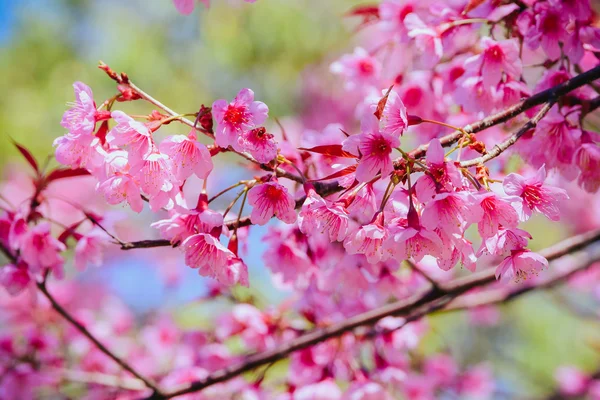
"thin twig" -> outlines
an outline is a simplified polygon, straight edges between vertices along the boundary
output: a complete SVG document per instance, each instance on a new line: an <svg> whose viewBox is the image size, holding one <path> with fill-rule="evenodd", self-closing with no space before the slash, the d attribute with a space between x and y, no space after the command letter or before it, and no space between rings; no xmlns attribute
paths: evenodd
<svg viewBox="0 0 600 400"><path fill-rule="evenodd" d="M495 145L493 149L483 156L473 159L461 162L459 166L466 168L478 165L481 165L497 157L518 141L523 135L536 127L539 122L549 111L556 102L552 99L544 105L540 111L517 131L503 142Z"/></svg>

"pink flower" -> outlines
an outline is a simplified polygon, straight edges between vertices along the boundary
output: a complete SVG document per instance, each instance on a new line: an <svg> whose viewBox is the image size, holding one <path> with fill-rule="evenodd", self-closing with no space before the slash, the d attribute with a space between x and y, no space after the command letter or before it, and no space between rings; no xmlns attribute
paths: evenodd
<svg viewBox="0 0 600 400"><path fill-rule="evenodd" d="M65 245L53 237L50 232L50 224L47 222L42 222L27 232L21 241L20 254L22 259L26 262L33 273L37 273L42 272L47 269L51 269L54 273L56 278L60 279L64 276L63 267L63 258L59 253L66 250Z"/></svg>
<svg viewBox="0 0 600 400"><path fill-rule="evenodd" d="M301 232L308 236L318 231L322 233L327 232L329 238L331 242L338 241L343 241L347 235L349 224L349 215L342 203L332 203L320 197L313 189L308 191L308 195L298 216L298 225Z"/></svg>
<svg viewBox="0 0 600 400"><path fill-rule="evenodd" d="M424 68L432 67L443 57L443 47L441 38L434 28L428 26L420 19L418 15L414 13L409 13L404 19L404 23L408 31L408 36L415 39L415 45L421 55L421 61Z"/></svg>
<svg viewBox="0 0 600 400"><path fill-rule="evenodd" d="M424 370L425 374L437 384L443 386L451 385L458 373L458 368L453 358L445 354L436 354L426 360L425 363Z"/></svg>
<svg viewBox="0 0 600 400"><path fill-rule="evenodd" d="M59 163L75 168L86 168L90 170L94 170L102 165L103 159L102 151L99 147L100 141L92 135L86 135L74 136L69 134L56 138L53 143L53 146L56 147L55 154L56 159Z"/></svg>
<svg viewBox="0 0 600 400"><path fill-rule="evenodd" d="M585 190L591 193L596 192L600 187L600 147L594 143L583 143L575 152L574 157L574 161L580 169L581 172L578 178L578 184Z"/></svg>
<svg viewBox="0 0 600 400"><path fill-rule="evenodd" d="M440 269L447 271L451 269L460 261L463 266L472 272L476 271L476 263L477 259L473 251L472 243L459 234L455 233L451 233L438 228L436 232L442 241L441 251L437 255L436 261Z"/></svg>
<svg viewBox="0 0 600 400"><path fill-rule="evenodd" d="M406 108L400 97L396 91L392 90L389 95L381 117L381 121L383 126L382 133L394 136L401 136L406 129L408 124Z"/></svg>
<svg viewBox="0 0 600 400"><path fill-rule="evenodd" d="M430 201L426 205L422 214L422 223L425 228L432 230L438 228L449 233L459 233L463 231L469 223L477 222L482 218L483 212L479 207L475 206L475 199L470 195L463 192L451 192L449 193L439 193Z"/></svg>
<svg viewBox="0 0 600 400"><path fill-rule="evenodd" d="M564 42L569 37L566 28L568 17L558 8L553 7L545 3L543 4L536 4L535 17L535 25L530 27L525 36L525 41L531 49L537 49L540 45L550 59L555 60L559 58L561 54L559 42Z"/></svg>
<svg viewBox="0 0 600 400"><path fill-rule="evenodd" d="M379 5L379 15L381 22L382 28L386 30L395 30L399 32L404 36L408 32L404 24L404 20L407 15L414 12L416 7L418 7L418 3L409 2L401 0L383 0Z"/></svg>
<svg viewBox="0 0 600 400"><path fill-rule="evenodd" d="M118 123L108 133L106 137L107 142L115 146L125 146L129 156L129 162L134 163L144 158L148 153L151 147L152 141L151 133L148 127L142 123L136 121L122 111L113 111L110 116Z"/></svg>
<svg viewBox="0 0 600 400"><path fill-rule="evenodd" d="M138 213L142 211L143 207L143 199L142 201L140 190L136 182L131 175L127 174L118 173L101 183L100 183L97 190L103 194L107 202L112 205L120 204L125 201L129 204L132 210Z"/></svg>
<svg viewBox="0 0 600 400"><path fill-rule="evenodd" d="M0 267L0 285L4 286L8 293L14 296L22 292L29 284L33 280L30 274L26 263L21 262L16 265L10 264Z"/></svg>
<svg viewBox="0 0 600 400"><path fill-rule="evenodd" d="M102 264L104 249L108 244L108 237L106 233L98 228L95 228L79 239L75 248L75 267L80 271L84 271L89 263L97 268Z"/></svg>
<svg viewBox="0 0 600 400"><path fill-rule="evenodd" d="M192 268L198 268L199 275L217 279L220 283L227 284L240 282L247 285L247 272L244 264L239 264L237 259L233 253L220 243L218 239L209 234L204 233L200 233L191 236L184 240L181 246L185 253L185 264Z"/></svg>
<svg viewBox="0 0 600 400"><path fill-rule="evenodd" d="M81 82L75 82L73 85L76 99L75 103L71 103L71 108L64 113L61 121L61 125L68 130L71 135L76 136L82 135L91 136L94 131L96 122L98 121L102 114L96 110L96 105L93 99L93 95L92 91L88 86Z"/></svg>
<svg viewBox="0 0 600 400"><path fill-rule="evenodd" d="M511 255L507 256L497 268L496 271L496 278L513 278L517 281L526 279L532 275L537 275L540 271L548 266L548 262L545 258L538 254L526 249L522 249L518 250L512 250Z"/></svg>
<svg viewBox="0 0 600 400"><path fill-rule="evenodd" d="M484 239L479 250L478 249L477 256L485 253L498 255L522 248L527 246L528 242L532 237L528 232L517 228L499 228L498 232L494 235Z"/></svg>
<svg viewBox="0 0 600 400"><path fill-rule="evenodd" d="M555 373L555 378L559 385L560 392L564 395L569 396L576 396L584 394L588 386L590 380L587 375L576 367L572 366L562 366L557 369Z"/></svg>
<svg viewBox="0 0 600 400"><path fill-rule="evenodd" d="M160 220L151 224L151 227L159 229L163 238L169 239L173 243L177 243L181 242L191 235L198 233L212 233L214 229L223 227L223 215L210 209L200 210L179 210L182 212L173 212L169 219Z"/></svg>
<svg viewBox="0 0 600 400"><path fill-rule="evenodd" d="M587 21L591 14L590 2L586 0L550 0L549 3L554 7L562 12L570 15L580 21Z"/></svg>
<svg viewBox="0 0 600 400"><path fill-rule="evenodd" d="M216 144L221 147L226 148L231 145L237 151L242 151L243 147L242 136L253 128L264 123L268 115L268 107L262 102L254 101L254 92L247 88L241 90L232 102L230 103L223 99L217 100L212 104L212 112L217 123L217 127L215 133Z"/></svg>
<svg viewBox="0 0 600 400"><path fill-rule="evenodd" d="M442 241L439 236L432 231L426 229L420 224L419 217L413 206L409 210L407 220L399 219L390 220L389 229L389 239L385 246L396 259L403 259L412 258L418 262L422 260L425 255L439 256L444 253Z"/></svg>
<svg viewBox="0 0 600 400"><path fill-rule="evenodd" d="M501 81L503 72L508 76L516 80L520 79L522 71L522 65L519 52L519 45L516 39L512 39L496 41L488 37L481 38L481 45L484 49L482 53L472 57L466 61L466 69L472 71L477 75L481 76L486 87L494 87Z"/></svg>
<svg viewBox="0 0 600 400"><path fill-rule="evenodd" d="M382 225L383 219L383 214L379 214L375 218L373 223L361 227L355 232L348 235L344 242L344 247L349 254L362 254L366 256L368 262L372 264L382 261L385 261L389 257L389 253L385 252L383 244L387 238L388 234L386 230Z"/></svg>
<svg viewBox="0 0 600 400"><path fill-rule="evenodd" d="M454 93L454 98L456 102L463 106L464 111L475 113L482 111L486 113L489 113L495 109L495 105L498 101L498 94L496 89L485 85L482 77L478 76L472 76L470 77L460 78L457 82L457 88Z"/></svg>
<svg viewBox="0 0 600 400"><path fill-rule="evenodd" d="M493 192L484 192L476 197L483 212L483 217L478 223L478 229L481 236L484 239L494 235L498 232L499 227L512 228L518 225L519 219L516 211L507 200L500 198Z"/></svg>
<svg viewBox="0 0 600 400"><path fill-rule="evenodd" d="M287 189L275 181L255 185L248 193L248 203L254 207L250 217L253 224L263 225L267 223L271 217L275 216L282 221L288 224L292 224L296 221L297 217L295 210L295 202L292 196L289 194Z"/></svg>
<svg viewBox="0 0 600 400"><path fill-rule="evenodd" d="M353 54L343 55L339 60L331 64L330 71L335 74L342 76L346 81L345 86L348 91L357 88L377 84L381 70L381 66L378 60L372 56L364 48L356 47Z"/></svg>
<svg viewBox="0 0 600 400"><path fill-rule="evenodd" d="M157 151L153 151L138 162L131 166L130 175L137 179L142 190L151 197L158 195L162 191L169 191L174 187L173 182L174 178L171 173L171 160L168 156Z"/></svg>
<svg viewBox="0 0 600 400"><path fill-rule="evenodd" d="M560 219L558 204L570 198L563 189L542 185L546 178L546 173L545 166L542 166L533 177L527 179L513 172L504 179L503 186L505 191L508 195L520 197L522 200L514 203L521 220L526 221L531 217L533 211L537 211L541 213L551 220L556 221Z"/></svg>
<svg viewBox="0 0 600 400"><path fill-rule="evenodd" d="M197 141L195 133L191 132L188 136L180 135L169 136L162 141L159 146L160 152L168 156L171 160L172 173L181 183L195 173L200 179L206 179L213 169L213 165L210 153L204 145Z"/></svg>
<svg viewBox="0 0 600 400"><path fill-rule="evenodd" d="M266 131L265 127L259 127L246 132L243 136L243 146L259 163L268 163L274 159L277 155L277 143L274 139L274 136Z"/></svg>
<svg viewBox="0 0 600 400"><path fill-rule="evenodd" d="M400 145L400 141L398 137L394 135L390 135L379 132L378 122L374 116L370 116L364 119L361 127L362 133L358 135L351 136L342 143L343 149L357 155L361 154L356 171L356 179L360 182L366 182L372 179L379 173L384 177L393 171L392 150Z"/></svg>

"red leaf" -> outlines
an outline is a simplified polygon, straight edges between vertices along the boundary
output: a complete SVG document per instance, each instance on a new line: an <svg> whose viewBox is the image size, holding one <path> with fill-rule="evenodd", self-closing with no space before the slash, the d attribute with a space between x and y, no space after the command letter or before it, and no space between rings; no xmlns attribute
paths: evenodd
<svg viewBox="0 0 600 400"><path fill-rule="evenodd" d="M393 85L391 86L390 86L386 93L380 100L378 103L377 108L374 114L378 120L380 120L386 104L387 102L388 97L394 85Z"/></svg>
<svg viewBox="0 0 600 400"><path fill-rule="evenodd" d="M467 14L471 11L476 8L484 2L486 0L470 0L467 4L465 8L462 13L463 16Z"/></svg>
<svg viewBox="0 0 600 400"><path fill-rule="evenodd" d="M13 140L13 143L22 155L27 161L34 170L39 174L39 169L37 161L35 159L28 149L27 149Z"/></svg>
<svg viewBox="0 0 600 400"><path fill-rule="evenodd" d="M363 18L363 24L379 19L379 9L378 5L360 5L353 8L349 11L347 13L348 16L359 16Z"/></svg>
<svg viewBox="0 0 600 400"><path fill-rule="evenodd" d="M301 150L320 154L328 156L336 157L351 158L358 158L358 157L342 149L342 145L323 145L321 146L317 146L310 148L298 148Z"/></svg>
<svg viewBox="0 0 600 400"><path fill-rule="evenodd" d="M326 177L314 180L312 181L321 181L328 180L340 177L351 174L351 173L355 172L356 168L356 165L352 165L345 168L327 176Z"/></svg>
<svg viewBox="0 0 600 400"><path fill-rule="evenodd" d="M46 183L49 183L56 180L65 178L81 176L90 175L90 174L86 169L82 168L71 169L65 168L61 168L53 171L49 173L45 179Z"/></svg>

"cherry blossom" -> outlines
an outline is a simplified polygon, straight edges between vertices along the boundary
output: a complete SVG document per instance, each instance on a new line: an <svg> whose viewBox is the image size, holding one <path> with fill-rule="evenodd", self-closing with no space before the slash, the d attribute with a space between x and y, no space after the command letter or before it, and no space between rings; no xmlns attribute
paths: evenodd
<svg viewBox="0 0 600 400"><path fill-rule="evenodd" d="M260 225L264 225L269 221L271 217L275 216L283 222L290 224L296 221L297 215L294 210L295 204L293 197L289 194L287 189L275 181L272 181L257 185L248 191L248 202L253 208L251 215L252 222Z"/></svg>
<svg viewBox="0 0 600 400"><path fill-rule="evenodd" d="M215 135L217 145L225 148L231 145L236 150L243 151L243 135L252 129L261 125L266 119L269 111L267 106L263 103L259 101L254 101L254 92L249 89L242 89L230 104L225 100L221 99L214 102L212 108L212 113L216 120L217 124Z"/></svg>

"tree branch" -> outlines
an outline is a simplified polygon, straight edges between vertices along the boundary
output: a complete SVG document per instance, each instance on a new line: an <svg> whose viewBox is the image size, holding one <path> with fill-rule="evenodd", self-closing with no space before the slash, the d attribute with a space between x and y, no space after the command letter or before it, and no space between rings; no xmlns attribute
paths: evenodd
<svg viewBox="0 0 600 400"><path fill-rule="evenodd" d="M467 133L476 133L509 120L522 113L534 107L544 103L550 104L555 102L561 97L595 80L600 78L600 66L596 67L578 75L563 83L536 94L500 112L464 127L463 131ZM488 155L464 162L461 166L468 167L493 159L515 143L528 130L534 128L544 115L548 112L549 108L545 105L541 111L518 131L506 141L496 146ZM144 240L126 243L121 249L125 250L139 248L171 246L170 242L165 240ZM323 197L339 192L343 189L336 180L331 182L314 182L316 191ZM137 91L145 99L158 106L171 115L179 115L137 87L132 82L128 81L133 90ZM441 145L446 147L458 141L464 134L460 130L440 138ZM415 160L424 157L428 148L428 143L419 146L407 154ZM231 229L252 225L248 216L239 220L229 221L225 224ZM600 107L600 96L590 102L587 113ZM303 179L293 174L282 171L294 177L284 176L301 183ZM401 167L400 160L395 160L394 165L396 169ZM191 121L182 118L181 120L188 125L193 126ZM109 74L112 79L116 79Z"/></svg>
<svg viewBox="0 0 600 400"><path fill-rule="evenodd" d="M565 82L541 92L539 92L504 110L481 120L468 125L462 129L467 133L476 133L507 121L524 112L534 107L547 102L552 99L557 99L583 86L600 78L600 65L576 76ZM441 145L446 147L458 141L463 135L459 130L453 133L440 138ZM424 144L409 153L411 157L416 159L424 157L428 148L428 144Z"/></svg>
<svg viewBox="0 0 600 400"><path fill-rule="evenodd" d="M162 397L149 397L155 399L166 399L199 391L209 386L226 381L258 367L284 358L296 351L306 348L334 337L338 337L357 328L364 326L371 326L387 316L402 316L407 321L415 320L436 310L442 309L454 299L471 289L485 285L495 281L495 269L489 269L480 273L457 279L451 282L419 292L407 298L358 315L350 318L343 322L322 328L316 329L276 348L247 356L242 362L214 372L205 379L192 383L188 387L168 393ZM550 261L579 250L595 242L600 240L600 229L585 234L574 236L539 252ZM600 258L600 251L595 254L596 259Z"/></svg>
<svg viewBox="0 0 600 400"><path fill-rule="evenodd" d="M49 301L53 309L65 319L87 338L103 353L114 361L122 368L144 383L147 387L153 391L153 395L162 396L163 395L156 385L139 373L125 361L117 356L103 344L82 324L78 321L65 309L61 306L47 289L45 279L41 282L36 282L36 286ZM7 257L11 262L16 263L18 258L10 252L5 246L0 243L0 249Z"/></svg>
<svg viewBox="0 0 600 400"><path fill-rule="evenodd" d="M519 138L532 129L534 129L542 118L546 115L555 103L555 99L552 99L544 105L540 111L517 131L503 142L494 146L492 150L483 156L469 160L461 162L460 166L465 168L483 164L497 157L510 147L516 143Z"/></svg>

